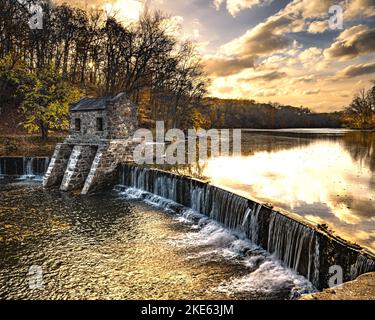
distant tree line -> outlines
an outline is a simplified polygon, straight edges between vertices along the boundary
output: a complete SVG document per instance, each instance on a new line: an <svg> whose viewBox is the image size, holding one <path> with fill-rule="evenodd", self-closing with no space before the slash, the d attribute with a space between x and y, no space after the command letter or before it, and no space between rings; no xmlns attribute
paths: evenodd
<svg viewBox="0 0 375 320"><path fill-rule="evenodd" d="M281 105L276 103L259 103L253 100L238 100L211 98L204 98L200 106L194 110L201 115L200 117L196 115L194 119L198 119L198 125L205 127L230 128L244 128L267 129L294 128L337 128L342 126L341 113L315 113L304 107L297 107Z"/></svg>

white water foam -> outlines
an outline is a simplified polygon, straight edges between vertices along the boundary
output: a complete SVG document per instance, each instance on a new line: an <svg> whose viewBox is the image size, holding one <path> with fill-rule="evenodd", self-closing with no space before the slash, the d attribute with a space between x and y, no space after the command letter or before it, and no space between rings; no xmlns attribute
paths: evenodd
<svg viewBox="0 0 375 320"><path fill-rule="evenodd" d="M16 178L16 180L24 181L26 180L30 180L39 182L43 181L43 176L31 175L23 175L21 176Z"/></svg>
<svg viewBox="0 0 375 320"><path fill-rule="evenodd" d="M225 283L220 284L216 290L230 294L237 293L269 294L283 290L290 290L290 298L295 299L302 295L316 291L313 285L304 277L297 274L292 270L282 266L281 262L260 247L247 240L241 239L230 231L224 228L215 222L211 221L197 232L192 232L183 237L172 242L172 244L180 246L190 246L197 249L197 253L186 258L200 260L206 261L216 255L228 260L236 260L232 262L240 263L248 270L248 274L238 277L233 277ZM211 248L207 250L203 249L207 246Z"/></svg>
<svg viewBox="0 0 375 320"><path fill-rule="evenodd" d="M135 188L125 188L122 187L114 189L121 192L121 195L130 200L142 200L151 205L160 208L172 211L174 207L178 207L181 211L176 215L175 220L179 222L190 226L191 231L178 238L169 240L171 245L182 247L192 247L196 252L187 256L186 260L195 260L203 262L215 261L221 258L234 263L241 263L248 273L239 277L233 277L226 282L219 285L215 290L220 292L224 292L229 294L238 293L250 293L255 295L258 293L267 294L283 290L289 290L291 299L297 298L304 294L317 291L312 284L304 277L299 275L294 271L283 266L281 262L264 250L250 241L246 239L244 235L235 233L227 229L220 224L191 209L183 207L172 201Z"/></svg>
<svg viewBox="0 0 375 320"><path fill-rule="evenodd" d="M240 277L235 277L226 283L220 285L217 290L221 292L225 292L230 294L234 292L237 293L254 293L271 294L274 292L290 289L290 299L295 299L300 297L301 295L310 293L316 291L312 284L305 278L297 275L291 270L284 267L277 261L269 259L266 259L255 271L251 272L247 275Z"/></svg>

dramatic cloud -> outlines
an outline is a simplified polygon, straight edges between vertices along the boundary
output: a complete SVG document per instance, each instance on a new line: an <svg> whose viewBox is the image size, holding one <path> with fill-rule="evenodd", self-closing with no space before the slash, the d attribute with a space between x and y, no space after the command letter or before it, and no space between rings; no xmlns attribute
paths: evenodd
<svg viewBox="0 0 375 320"><path fill-rule="evenodd" d="M251 55L255 56L269 54L288 48L294 41L280 32L280 29L288 26L291 21L285 17L273 18L265 22L258 25L252 29L247 31L244 35L230 42L223 47L224 51L230 54Z"/></svg>
<svg viewBox="0 0 375 320"><path fill-rule="evenodd" d="M251 55L255 58L273 54L287 49L297 42L289 35L291 34L303 31L307 29L306 23L305 19L315 18L327 14L329 8L333 1L326 0L294 0L278 13L268 18L263 22L250 29L243 35L231 41L221 48L228 55L234 55L238 56L245 55ZM316 32L322 29L321 25L316 23L311 27L312 31Z"/></svg>
<svg viewBox="0 0 375 320"><path fill-rule="evenodd" d="M329 8L333 5L338 3L336 1L328 0L294 0L283 10L285 14L295 13L295 15L299 15L303 17L301 18L308 19L315 18L327 15Z"/></svg>
<svg viewBox="0 0 375 320"><path fill-rule="evenodd" d="M358 25L344 31L338 36L333 44L324 52L325 56L332 59L349 60L358 57L358 56L375 52L375 29L371 29L364 25Z"/></svg>
<svg viewBox="0 0 375 320"><path fill-rule="evenodd" d="M324 51L320 48L315 47L311 47L303 51L299 54L299 58L302 63L311 63L315 62L321 58L322 56L322 51Z"/></svg>
<svg viewBox="0 0 375 320"><path fill-rule="evenodd" d="M223 59L209 59L208 61L207 70L212 74L221 75L229 75L238 73L244 69L254 66L254 61L259 57L268 55L285 50L294 45L295 45L295 41L291 38L283 34L282 30L284 30L295 27L293 24L293 19L290 17L279 16L281 17L271 17L264 22L249 30L243 35L222 46L221 50L227 58Z"/></svg>
<svg viewBox="0 0 375 320"><path fill-rule="evenodd" d="M313 90L307 90L303 92L303 95L315 95L320 93L320 89L315 89Z"/></svg>
<svg viewBox="0 0 375 320"><path fill-rule="evenodd" d="M236 58L216 57L206 57L204 62L205 66L205 70L209 75L214 76L226 76L238 73L244 69L250 68L254 66L254 59L251 55L247 57Z"/></svg>
<svg viewBox="0 0 375 320"><path fill-rule="evenodd" d="M246 82L254 80L258 81L262 81L269 82L287 77L287 73L283 72L275 71L267 73L264 74L258 75L256 75L251 77L240 79L240 81L242 81Z"/></svg>
<svg viewBox="0 0 375 320"><path fill-rule="evenodd" d="M329 29L329 24L327 20L323 21L313 21L309 26L307 30L310 33L322 33Z"/></svg>
<svg viewBox="0 0 375 320"><path fill-rule="evenodd" d="M316 81L316 76L314 75L308 75L310 76L305 76L297 77L293 79L292 78L292 82L293 84L302 83L311 83Z"/></svg>
<svg viewBox="0 0 375 320"><path fill-rule="evenodd" d="M375 0L350 0L349 3L345 12L345 18L350 19L360 16L366 17L370 17L375 16Z"/></svg>
<svg viewBox="0 0 375 320"><path fill-rule="evenodd" d="M375 73L375 62L370 62L372 63L353 65L349 66L343 70L338 73L339 78L340 77L354 77L366 75L370 74Z"/></svg>
<svg viewBox="0 0 375 320"><path fill-rule="evenodd" d="M237 13L244 9L249 9L255 6L261 6L268 5L274 1L272 0L214 0L213 2L216 9L219 10L222 4L226 2L226 7L228 11L231 15L235 17Z"/></svg>

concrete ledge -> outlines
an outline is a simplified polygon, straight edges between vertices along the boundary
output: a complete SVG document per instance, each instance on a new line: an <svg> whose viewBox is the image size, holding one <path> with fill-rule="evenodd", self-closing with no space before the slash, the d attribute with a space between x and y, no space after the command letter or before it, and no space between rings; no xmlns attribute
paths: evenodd
<svg viewBox="0 0 375 320"><path fill-rule="evenodd" d="M371 273L365 274L359 277L355 280L344 284L335 288L327 289L319 293L303 296L300 300L375 300L375 272Z"/></svg>

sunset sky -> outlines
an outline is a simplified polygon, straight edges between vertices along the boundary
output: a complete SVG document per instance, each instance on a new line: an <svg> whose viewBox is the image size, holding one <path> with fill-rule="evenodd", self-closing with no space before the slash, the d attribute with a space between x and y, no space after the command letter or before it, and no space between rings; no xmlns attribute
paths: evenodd
<svg viewBox="0 0 375 320"><path fill-rule="evenodd" d="M371 80L375 80L375 0L358 0L340 1L318 0L158 0L63 0L58 2L65 2L87 8L102 8L110 12L116 12L118 18L136 20L147 5L153 9L159 9L170 14L172 22L181 25L179 38L190 38L196 41L204 58L206 69L212 80L212 84L209 90L210 95L222 98L243 98L266 102L270 101L298 106L305 105L315 111L333 111L342 109L350 102L353 95L360 87L369 88ZM342 5L344 12L343 30L330 30L329 25L329 7L338 4Z"/></svg>

